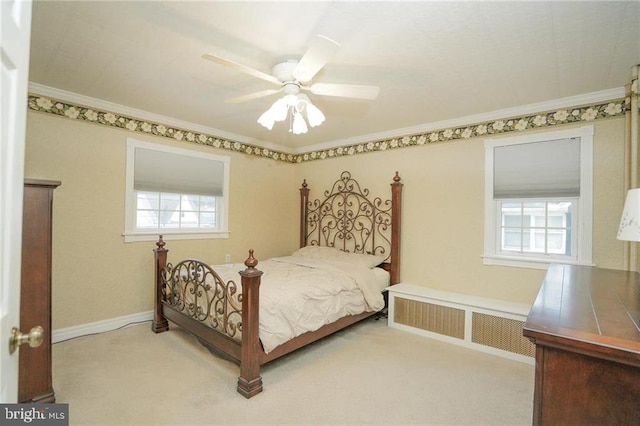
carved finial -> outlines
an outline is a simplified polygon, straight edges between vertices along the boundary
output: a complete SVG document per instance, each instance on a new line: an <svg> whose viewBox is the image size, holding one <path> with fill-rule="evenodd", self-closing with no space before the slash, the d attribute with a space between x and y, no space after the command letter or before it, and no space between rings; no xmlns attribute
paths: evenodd
<svg viewBox="0 0 640 426"><path fill-rule="evenodd" d="M396 183L400 182L401 179L398 172L397 170L393 179L394 182Z"/></svg>
<svg viewBox="0 0 640 426"><path fill-rule="evenodd" d="M254 251L255 250L251 249L249 251L249 256L245 261L244 263L247 268L252 269L256 267L258 263L258 261L253 255Z"/></svg>
<svg viewBox="0 0 640 426"><path fill-rule="evenodd" d="M305 188L307 188L308 185L307 184L306 179L303 179L302 187Z"/></svg>
<svg viewBox="0 0 640 426"><path fill-rule="evenodd" d="M159 235L159 239L156 243L156 245L159 249L163 249L166 243L163 240L163 235Z"/></svg>

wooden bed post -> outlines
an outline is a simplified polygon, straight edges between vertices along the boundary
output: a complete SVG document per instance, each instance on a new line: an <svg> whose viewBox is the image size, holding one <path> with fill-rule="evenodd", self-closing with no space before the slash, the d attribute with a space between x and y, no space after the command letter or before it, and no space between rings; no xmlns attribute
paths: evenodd
<svg viewBox="0 0 640 426"><path fill-rule="evenodd" d="M167 331L169 328L168 320L164 316L162 312L162 306L163 294L162 290L163 286L162 272L165 268L167 264L167 255L168 249L163 248L166 244L163 240L163 236L160 234L159 239L156 243L157 248L154 249L155 267L155 291L154 312L154 316L151 329L156 333Z"/></svg>
<svg viewBox="0 0 640 426"><path fill-rule="evenodd" d="M244 263L247 268L243 271L240 271L242 287L242 340L240 356L240 377L238 378L237 391L248 399L264 390L260 374L262 347L259 338L259 289L262 272L255 268L258 262L253 255L253 250L249 250L249 256Z"/></svg>
<svg viewBox="0 0 640 426"><path fill-rule="evenodd" d="M304 179L302 185L300 189L301 202L300 207L300 248L307 246L307 218L308 204L309 190L307 186L306 179Z"/></svg>
<svg viewBox="0 0 640 426"><path fill-rule="evenodd" d="M400 181L401 179L397 171L396 172L391 185L392 189L392 223L391 246L391 269L390 284L397 284L400 280L400 252L401 220L401 203L402 189L403 185Z"/></svg>

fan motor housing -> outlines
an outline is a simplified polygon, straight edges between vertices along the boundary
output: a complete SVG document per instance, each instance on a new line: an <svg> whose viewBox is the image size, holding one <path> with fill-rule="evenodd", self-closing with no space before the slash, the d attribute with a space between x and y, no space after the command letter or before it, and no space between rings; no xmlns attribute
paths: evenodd
<svg viewBox="0 0 640 426"><path fill-rule="evenodd" d="M272 75L285 84L290 82L297 84L296 80L292 75L298 64L298 60L291 59L275 65L272 69Z"/></svg>

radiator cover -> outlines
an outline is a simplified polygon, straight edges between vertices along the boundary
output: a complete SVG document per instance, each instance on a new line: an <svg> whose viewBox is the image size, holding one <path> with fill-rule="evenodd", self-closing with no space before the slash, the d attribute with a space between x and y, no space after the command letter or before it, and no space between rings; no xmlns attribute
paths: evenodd
<svg viewBox="0 0 640 426"><path fill-rule="evenodd" d="M406 284L399 284L389 288L389 326L429 337L531 364L534 364L535 345L521 334L529 307L521 304L515 304L434 290L423 287Z"/></svg>

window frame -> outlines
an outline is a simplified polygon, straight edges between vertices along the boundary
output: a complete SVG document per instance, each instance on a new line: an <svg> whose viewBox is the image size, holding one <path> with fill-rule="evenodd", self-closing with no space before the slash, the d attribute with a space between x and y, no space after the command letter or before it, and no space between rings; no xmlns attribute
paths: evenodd
<svg viewBox="0 0 640 426"><path fill-rule="evenodd" d="M154 241L158 239L158 235L162 234L164 240L218 239L228 239L230 235L228 227L229 195L230 157L147 142L127 137L125 205L125 229L122 235L125 243L140 241ZM136 192L134 188L135 152L136 148L151 150L215 161L223 162L223 195L217 198L216 202L218 226L215 230L208 230L201 228L167 228L143 230L136 228L136 215L137 211ZM166 193L175 193L170 190ZM182 194L186 196L195 194Z"/></svg>
<svg viewBox="0 0 640 426"><path fill-rule="evenodd" d="M593 180L593 126L585 126L577 128L502 138L485 139L485 170L484 231L483 264L540 269L547 269L549 264L556 263L586 265L592 266ZM504 198L494 199L494 149L502 146L558 140L570 138L580 138L580 197L548 197L508 199ZM506 200L516 202L526 202L568 200L574 200L574 216L575 229L572 229L573 252L571 256L563 255L524 253L506 253L502 251L500 243L501 221L500 203Z"/></svg>

